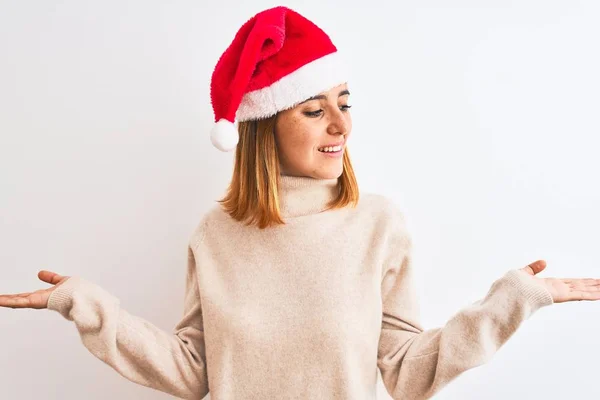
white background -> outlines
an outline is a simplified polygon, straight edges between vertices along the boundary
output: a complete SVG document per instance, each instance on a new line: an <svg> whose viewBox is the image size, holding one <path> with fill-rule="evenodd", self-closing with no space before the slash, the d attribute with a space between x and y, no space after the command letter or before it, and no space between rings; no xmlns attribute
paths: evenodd
<svg viewBox="0 0 600 400"><path fill-rule="evenodd" d="M600 222L598 176L600 61L598 49L600 6L594 1L315 1L302 0L285 3L321 26L350 61L354 76L349 84L354 126L349 147L362 190L391 195L405 211L414 240L424 327L439 327L458 310L484 296L492 282L507 271L541 258L549 263L541 277L600 277L600 262L597 255ZM0 11L0 293L18 293L48 286L35 277L40 268L88 278L118 296L126 310L170 331L182 314L187 239L203 213L223 194L231 175L233 155L212 148L208 134L214 120L208 94L212 69L240 26L256 12L279 4L265 1L1 1ZM553 304L535 313L487 364L464 373L434 398L439 399L528 399L599 398L600 301ZM51 311L1 308L0 313L0 397L7 399L167 399L168 395L129 382L86 351L73 324ZM379 398L389 399L380 382Z"/></svg>

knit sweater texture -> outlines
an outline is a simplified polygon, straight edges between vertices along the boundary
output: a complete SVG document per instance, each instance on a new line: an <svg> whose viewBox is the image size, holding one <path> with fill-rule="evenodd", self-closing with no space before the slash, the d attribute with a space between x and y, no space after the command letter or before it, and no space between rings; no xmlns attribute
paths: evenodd
<svg viewBox="0 0 600 400"><path fill-rule="evenodd" d="M443 326L425 330L420 321L419 302L415 288L415 266L412 261L411 238L403 212L391 199L375 193L362 193L358 205L326 211L327 202L337 195L336 179L282 176L280 190L281 210L286 224L262 230L231 219L217 204L205 213L194 230L187 245L186 285L182 317L170 333L126 311L117 297L82 276L72 276L52 292L47 306L75 324L85 348L128 380L185 399L202 399L210 392L211 400L323 399L363 400L376 399L377 369L391 398L412 400L429 399L462 373L487 362L533 312L554 302L545 286L520 269L511 269L494 281L484 297L458 311Z"/></svg>

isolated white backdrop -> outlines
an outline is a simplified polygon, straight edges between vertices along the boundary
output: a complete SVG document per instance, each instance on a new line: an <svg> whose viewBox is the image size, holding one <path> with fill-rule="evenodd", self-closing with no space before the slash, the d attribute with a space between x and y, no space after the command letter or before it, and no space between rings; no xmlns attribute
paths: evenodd
<svg viewBox="0 0 600 400"><path fill-rule="evenodd" d="M600 61L598 47L600 7L593 1L320 1L306 0L285 2L324 28L352 64L353 80L349 83L354 126L349 146L362 190L391 195L406 212L413 238L424 327L439 327L458 310L484 296L492 282L507 271L543 257L549 265L541 276L600 277L600 263L597 256L600 222L598 176ZM88 278L118 296L126 310L170 331L182 314L187 239L203 213L223 194L231 174L233 153L223 154L211 147L208 132L214 120L209 100L210 75L215 64L241 24L257 12L280 3L268 1L0 1L0 294L30 291L47 286L35 277L40 268ZM542 309L526 322L488 364L464 373L437 395L435 399L551 399L600 397L598 378L600 302L561 303ZM16 310L5 308L0 309L0 397L7 399L165 399L171 396L131 383L92 356L80 342L75 326L49 310ZM389 399L380 381L379 398Z"/></svg>

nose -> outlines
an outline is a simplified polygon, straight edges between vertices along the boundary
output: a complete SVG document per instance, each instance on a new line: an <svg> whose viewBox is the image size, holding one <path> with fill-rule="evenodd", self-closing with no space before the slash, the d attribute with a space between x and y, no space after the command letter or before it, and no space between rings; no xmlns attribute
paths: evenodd
<svg viewBox="0 0 600 400"><path fill-rule="evenodd" d="M334 135L347 135L349 132L349 124L343 112L339 110L332 115L330 112L330 122L327 129L328 133Z"/></svg>

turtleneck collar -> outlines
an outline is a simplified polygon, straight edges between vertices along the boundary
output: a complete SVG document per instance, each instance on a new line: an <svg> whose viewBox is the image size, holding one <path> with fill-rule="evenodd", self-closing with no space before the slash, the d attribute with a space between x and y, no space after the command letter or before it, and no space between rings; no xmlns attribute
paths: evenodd
<svg viewBox="0 0 600 400"><path fill-rule="evenodd" d="M327 208L327 204L338 195L338 178L324 179L317 179L309 177L303 177L284 175L280 175L279 188L280 210L283 218L295 217L313 214L321 212Z"/></svg>

